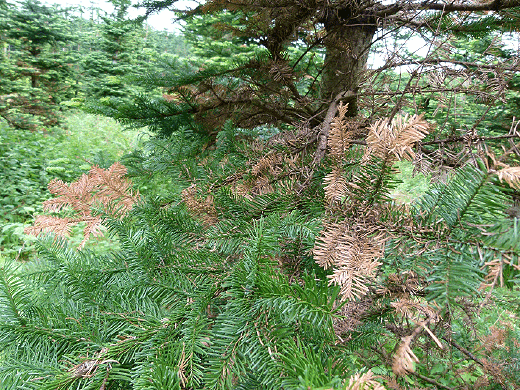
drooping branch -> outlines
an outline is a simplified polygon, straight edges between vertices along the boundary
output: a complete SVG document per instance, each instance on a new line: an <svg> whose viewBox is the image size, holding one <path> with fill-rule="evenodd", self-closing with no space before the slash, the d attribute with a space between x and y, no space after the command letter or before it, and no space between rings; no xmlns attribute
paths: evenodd
<svg viewBox="0 0 520 390"><path fill-rule="evenodd" d="M496 11L518 7L520 7L520 0L495 0L485 3L470 2L468 3L459 2L447 3L431 3L427 1L424 1L418 4L412 4L411 7L413 8L425 10L436 10L446 12L455 12L459 11L464 12L491 11Z"/></svg>
<svg viewBox="0 0 520 390"><path fill-rule="evenodd" d="M454 12L468 12L491 11L496 11L518 7L520 7L520 0L494 0L486 3L468 2L453 2L449 3L422 1L417 3L409 2L398 2L390 4L386 6L377 5L374 10L374 16L387 18L402 11L412 11L416 10L425 11L430 10L437 11L441 11L445 13Z"/></svg>
<svg viewBox="0 0 520 390"><path fill-rule="evenodd" d="M422 143L422 146L427 145L445 144L450 143L457 143L467 141L467 137L463 136L458 137L452 137L439 140L430 141ZM490 140L510 139L515 138L520 138L520 134L509 134L505 135L498 136L480 137L472 137L470 140L473 142L478 142Z"/></svg>
<svg viewBox="0 0 520 390"><path fill-rule="evenodd" d="M85 223L85 227L83 232L84 238L79 247L82 248L90 236L99 236L103 234L101 229L103 221L101 216L92 214L93 208L101 206L105 213L114 218L121 218L130 211L139 199L139 192L133 190L131 181L125 177L127 170L122 164L116 162L109 168L105 170L96 166L92 167L88 174L84 174L76 181L69 184L57 179L52 180L48 186L50 192L57 197L48 200L43 203L44 210L53 213L57 213L67 207L73 210L74 217L63 217L56 215L36 215L34 225L28 227L24 230L26 234L38 235L43 232L51 232L62 237L69 235L72 227L80 223Z"/></svg>

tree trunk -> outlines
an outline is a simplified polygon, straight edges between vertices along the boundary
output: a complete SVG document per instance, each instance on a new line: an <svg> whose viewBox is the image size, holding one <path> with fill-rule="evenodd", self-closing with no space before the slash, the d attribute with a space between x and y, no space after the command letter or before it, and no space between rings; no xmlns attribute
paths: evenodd
<svg viewBox="0 0 520 390"><path fill-rule="evenodd" d="M314 159L313 165L318 165L326 154L328 136L332 121L336 113L339 100L348 103L347 117L356 117L358 110L357 103L358 99L359 85L366 67L370 47L377 28L375 18L359 17L342 19L339 12L326 20L325 25L327 36L324 42L326 49L325 63L322 75L320 96L323 102L329 104L327 114L320 128L317 148ZM352 10L348 9L343 14L351 15Z"/></svg>
<svg viewBox="0 0 520 390"><path fill-rule="evenodd" d="M361 77L366 68L370 46L377 28L374 21L361 20L360 17L344 21L336 15L325 23L325 27L327 34L325 41L326 53L324 68L322 76L320 96L324 102L329 102L341 93L349 91L351 96L343 100L349 103L347 116L355 116L357 112L357 94Z"/></svg>

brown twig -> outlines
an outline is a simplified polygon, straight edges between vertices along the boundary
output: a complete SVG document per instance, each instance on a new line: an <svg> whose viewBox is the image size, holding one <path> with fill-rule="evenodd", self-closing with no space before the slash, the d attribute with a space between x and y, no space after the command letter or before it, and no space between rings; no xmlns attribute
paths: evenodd
<svg viewBox="0 0 520 390"><path fill-rule="evenodd" d="M464 66L462 67L468 68L491 69L493 70L498 68L505 71L511 71L516 72L519 70L518 67L505 66L506 67L500 67L500 65L495 65L483 64L465 61L461 61L450 59L432 58L428 58L423 60L419 60L396 62L392 62L384 65L377 69L377 71L382 71L387 69L392 68L403 66L416 65L422 65L426 66L431 65L438 65L443 63Z"/></svg>
<svg viewBox="0 0 520 390"><path fill-rule="evenodd" d="M422 380L440 388L448 390L455 390L451 387L449 387L442 384L436 381L435 380L415 372L414 371L413 375L421 379Z"/></svg>
<svg viewBox="0 0 520 390"><path fill-rule="evenodd" d="M467 139L463 136L459 136L461 137L450 137L445 139L426 142L422 142L422 146L439 144L450 143L465 141ZM493 140L504 139L509 139L517 137L520 138L520 134L508 134L506 135L486 137L472 137L472 141L476 142L481 141Z"/></svg>
<svg viewBox="0 0 520 390"><path fill-rule="evenodd" d="M474 361L478 364L482 366L484 366L484 364L476 357L469 351L460 345L455 341L451 339L448 339L445 335L441 338L453 346L469 358Z"/></svg>

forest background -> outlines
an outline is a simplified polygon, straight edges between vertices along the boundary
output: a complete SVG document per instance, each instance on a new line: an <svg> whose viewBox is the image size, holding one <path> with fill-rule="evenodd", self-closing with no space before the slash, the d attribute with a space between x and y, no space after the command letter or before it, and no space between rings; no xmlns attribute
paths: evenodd
<svg viewBox="0 0 520 390"><path fill-rule="evenodd" d="M148 16L169 6L182 22L177 33L153 30L143 18L129 18L129 0L112 0L113 12L92 8L62 8L31 0L15 3L0 2L0 346L0 389L467 389L517 389L520 382L520 278L519 55L520 5L514 1L474 2L279 1L208 1L190 10L175 9L177 1L141 3Z"/></svg>

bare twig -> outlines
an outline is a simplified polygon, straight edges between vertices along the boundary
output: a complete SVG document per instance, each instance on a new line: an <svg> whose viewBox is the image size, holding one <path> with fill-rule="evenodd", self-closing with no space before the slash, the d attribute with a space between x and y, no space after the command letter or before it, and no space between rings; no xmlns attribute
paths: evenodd
<svg viewBox="0 0 520 390"><path fill-rule="evenodd" d="M478 364L482 366L484 366L484 364L476 357L469 351L460 345L455 341L452 339L448 339L445 335L441 338L453 346L469 358L474 361Z"/></svg>
<svg viewBox="0 0 520 390"><path fill-rule="evenodd" d="M467 139L463 136L458 137L451 137L440 140L431 141L422 143L422 146L426 145L430 145L450 143L454 143L464 141ZM486 137L473 137L471 140L475 142L491 140L507 139L516 138L520 138L520 134L508 134L506 135Z"/></svg>
<svg viewBox="0 0 520 390"><path fill-rule="evenodd" d="M447 386L444 385L436 381L435 380L415 372L414 371L413 375L419 378L424 381L429 383L439 388L445 389L448 390L454 390L454 388Z"/></svg>

